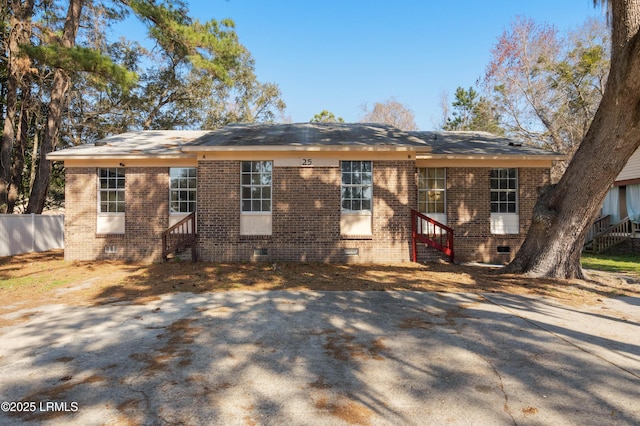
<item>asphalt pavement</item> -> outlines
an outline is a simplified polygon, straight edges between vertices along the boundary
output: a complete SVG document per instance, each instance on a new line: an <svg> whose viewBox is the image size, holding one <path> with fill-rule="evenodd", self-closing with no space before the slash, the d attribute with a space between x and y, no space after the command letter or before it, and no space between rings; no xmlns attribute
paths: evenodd
<svg viewBox="0 0 640 426"><path fill-rule="evenodd" d="M89 307L49 305L10 314L27 320L0 329L0 425L200 424L205 425L426 425L640 425L640 298L605 299L597 306L574 308L548 298L499 294L459 294L404 292L352 292L270 291L167 295L146 304L113 303Z"/></svg>

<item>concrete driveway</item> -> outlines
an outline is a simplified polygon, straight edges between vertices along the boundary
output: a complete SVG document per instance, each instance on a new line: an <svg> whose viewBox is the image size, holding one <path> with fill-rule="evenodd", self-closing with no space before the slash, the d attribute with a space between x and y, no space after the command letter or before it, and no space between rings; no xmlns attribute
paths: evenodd
<svg viewBox="0 0 640 426"><path fill-rule="evenodd" d="M0 330L0 400L9 412L0 412L0 424L110 424L331 425L350 424L633 425L640 424L640 299L634 298L604 300L601 306L576 309L543 298L495 294L451 294L404 292L287 292L274 291L168 295L144 305L121 303L90 307L51 305L15 315L31 315L27 321Z"/></svg>

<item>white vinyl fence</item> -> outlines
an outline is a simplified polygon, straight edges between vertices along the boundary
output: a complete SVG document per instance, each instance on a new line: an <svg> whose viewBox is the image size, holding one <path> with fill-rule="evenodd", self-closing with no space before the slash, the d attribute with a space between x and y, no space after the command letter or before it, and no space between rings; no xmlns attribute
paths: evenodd
<svg viewBox="0 0 640 426"><path fill-rule="evenodd" d="M0 256L7 256L31 252L39 252L53 249L64 248L64 215L39 215L33 214L29 215L17 214L0 214Z"/></svg>

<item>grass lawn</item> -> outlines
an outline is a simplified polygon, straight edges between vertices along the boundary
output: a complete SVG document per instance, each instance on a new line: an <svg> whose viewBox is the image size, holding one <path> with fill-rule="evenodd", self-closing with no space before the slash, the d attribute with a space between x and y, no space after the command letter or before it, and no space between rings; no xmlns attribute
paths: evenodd
<svg viewBox="0 0 640 426"><path fill-rule="evenodd" d="M625 273L640 276L640 256L634 255L607 255L601 254L597 255L589 254L583 254L582 259L582 266L587 269L591 269L612 272Z"/></svg>

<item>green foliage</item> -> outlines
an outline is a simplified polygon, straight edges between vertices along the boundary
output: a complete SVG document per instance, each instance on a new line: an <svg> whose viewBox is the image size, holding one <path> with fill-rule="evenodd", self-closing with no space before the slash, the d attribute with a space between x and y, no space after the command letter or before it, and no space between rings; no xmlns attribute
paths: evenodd
<svg viewBox="0 0 640 426"><path fill-rule="evenodd" d="M62 147L90 142L113 134L140 129L213 128L237 121L275 121L286 107L277 84L259 82L255 75L255 64L249 52L239 43L232 19L203 21L190 17L186 1L148 0L109 0L105 2L82 1L78 32L72 48L61 47L69 2L47 0L37 4L33 12L24 18L34 23L34 30L19 47L30 68L25 72L24 87L19 88L18 113L28 115L28 135L25 150L20 201L28 197L32 187L44 136L52 93L54 69L62 69L68 77L69 88L63 95L61 121L54 146ZM111 25L132 14L146 25L149 37L157 44L151 53L135 41L122 38L116 41L107 39ZM57 203L63 194L63 164L54 164L50 174L48 204ZM8 52L4 48L0 54L0 111L4 112ZM13 7L2 7L0 11L0 45L6 46L9 19L14 11ZM8 6L6 1L0 0L0 5Z"/></svg>
<svg viewBox="0 0 640 426"><path fill-rule="evenodd" d="M281 99L281 93L279 87L273 83L260 83L254 74L255 62L251 55L246 51L240 57L239 66L231 71L230 76L233 84L228 85L223 82L218 82L208 86L208 92L203 97L206 115L200 127L204 129L215 129L231 123L242 122L248 123L253 122L275 122L277 114L283 114L287 104Z"/></svg>
<svg viewBox="0 0 640 426"><path fill-rule="evenodd" d="M129 6L142 21L147 23L149 34L159 45L174 64L187 62L196 68L207 71L211 77L218 79L228 84L232 83L228 71L238 65L238 59L245 49L239 43L234 29L235 25L229 18L221 21L212 20L202 23L197 20L192 20L187 14L186 6L181 2L165 2L158 4L152 1L144 1L134 0L129 2Z"/></svg>
<svg viewBox="0 0 640 426"><path fill-rule="evenodd" d="M57 45L42 45L38 46L28 45L22 45L22 50L32 58L52 68L60 68L71 74L82 72L90 73L95 77L97 82L104 84L108 81L114 82L126 91L131 89L135 84L137 80L136 73L128 70L124 67L113 62L111 58L94 49L78 46L67 48Z"/></svg>
<svg viewBox="0 0 640 426"><path fill-rule="evenodd" d="M233 29L234 25L231 20L201 22L190 18L184 2L166 2L136 1L128 2L134 14L146 24L151 37L157 44L153 52L146 51L138 43L123 39L103 46L101 50L115 62L140 75L131 92L126 92L116 84L99 85L91 75L85 73L74 78L71 102L74 119L72 125L73 132L68 143L75 144L134 129L216 128L234 121L274 121L277 111L283 111L285 107L278 87L272 83L263 84L257 81L251 56L238 41Z"/></svg>
<svg viewBox="0 0 640 426"><path fill-rule="evenodd" d="M452 114L447 119L442 129L452 131L484 131L499 135L504 135L504 129L500 126L499 117L494 106L490 101L483 97L472 87L467 90L461 87L457 87L455 95L455 100L452 104L453 110Z"/></svg>
<svg viewBox="0 0 640 426"><path fill-rule="evenodd" d="M191 127L214 128L235 121L274 120L274 109L284 110L284 103L279 98L279 89L273 84L261 84L255 79L253 59L239 42L231 19L202 21L191 19L184 2L158 2L134 0L128 3L135 15L147 25L150 36L161 50L160 58L148 56L156 65L143 71L140 76L140 83L127 103L131 110L140 112L130 116L133 121L127 126L148 129L166 129Z"/></svg>
<svg viewBox="0 0 640 426"><path fill-rule="evenodd" d="M310 122L321 123L344 123L344 119L341 117L337 117L331 112L325 109L319 113L314 115Z"/></svg>
<svg viewBox="0 0 640 426"><path fill-rule="evenodd" d="M594 82L593 76L605 76L608 65L608 53L603 45L585 45L579 41L575 47L567 53L565 58L556 63L548 64L549 80L552 87L565 93L567 100L567 107L570 113L575 114L587 110L591 115L595 114L595 109L599 103L599 99L594 99L591 88L592 84L604 85L604 77L596 77Z"/></svg>
<svg viewBox="0 0 640 426"><path fill-rule="evenodd" d="M610 34L603 20L590 19L577 29L563 34L550 25L537 23L530 19L518 18L497 40L484 79L486 90L494 95L492 100L500 115L500 122L509 134L528 143L571 155L585 135L603 95L609 67Z"/></svg>

